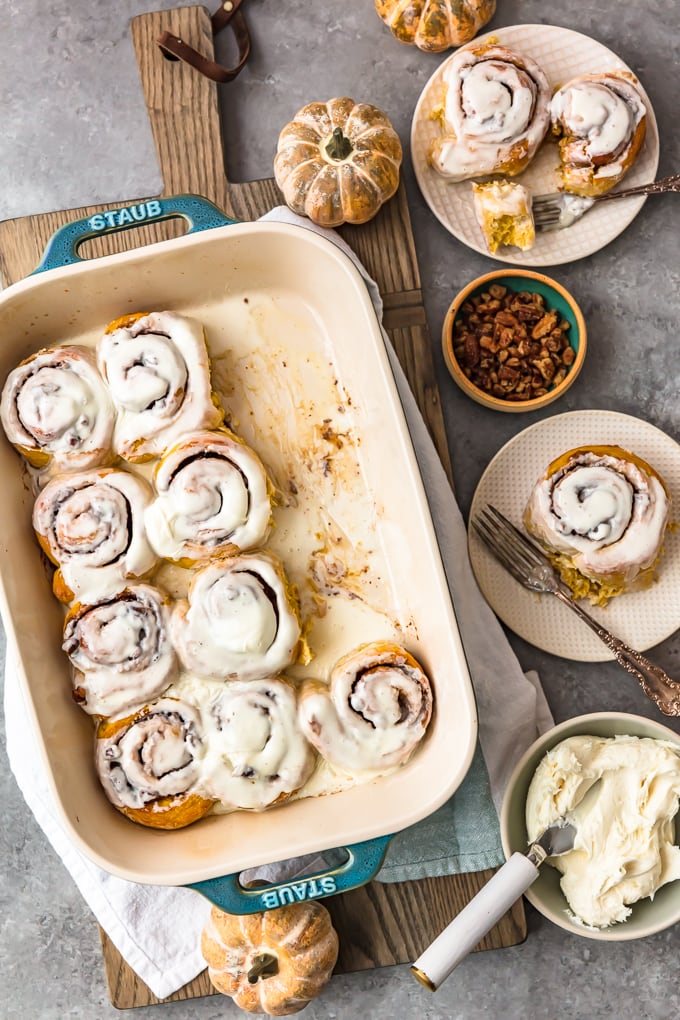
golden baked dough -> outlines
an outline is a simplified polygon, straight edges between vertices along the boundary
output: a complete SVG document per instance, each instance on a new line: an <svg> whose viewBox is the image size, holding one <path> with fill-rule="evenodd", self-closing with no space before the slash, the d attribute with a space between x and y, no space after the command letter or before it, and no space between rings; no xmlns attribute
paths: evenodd
<svg viewBox="0 0 680 1020"><path fill-rule="evenodd" d="M671 506L669 492L658 472L640 457L618 446L592 445L569 450L552 462L534 487L524 512L524 523L527 530L546 550L576 598L587 598L594 604L605 605L610 598L651 585L661 554Z"/></svg>

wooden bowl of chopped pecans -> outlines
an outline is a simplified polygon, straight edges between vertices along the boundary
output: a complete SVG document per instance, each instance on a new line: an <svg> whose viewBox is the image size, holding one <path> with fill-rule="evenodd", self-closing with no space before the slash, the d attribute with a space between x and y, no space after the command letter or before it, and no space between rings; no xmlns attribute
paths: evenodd
<svg viewBox="0 0 680 1020"><path fill-rule="evenodd" d="M562 395L575 381L585 358L587 338L585 322L579 307L571 295L560 284L543 274L528 270L514 269L493 271L478 278L461 290L449 307L442 330L442 339L445 361L454 380L467 395L485 407L510 412L524 412L542 408Z"/></svg>

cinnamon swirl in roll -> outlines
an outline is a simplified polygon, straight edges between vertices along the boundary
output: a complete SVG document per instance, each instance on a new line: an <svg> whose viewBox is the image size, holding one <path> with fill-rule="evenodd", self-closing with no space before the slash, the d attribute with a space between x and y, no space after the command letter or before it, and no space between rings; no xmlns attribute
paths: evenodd
<svg viewBox="0 0 680 1020"><path fill-rule="evenodd" d="M94 354L86 348L74 345L48 348L39 351L26 359L10 373L5 383L0 400L0 419L7 438L34 467L43 468L50 464L57 470L76 470L100 465L113 458L111 447L115 412L105 383L97 369Z"/></svg>
<svg viewBox="0 0 680 1020"><path fill-rule="evenodd" d="M93 603L121 592L131 580L144 578L158 561L148 542L142 514L152 498L151 488L143 479L126 471L112 468L102 468L89 471L57 475L44 488L33 506L33 526L41 546L51 561L58 567L53 580L54 594L63 602Z"/></svg>
<svg viewBox="0 0 680 1020"><path fill-rule="evenodd" d="M550 464L533 489L524 513L524 524L528 531L544 547L559 570L563 579L578 599L586 597L594 604L605 605L610 598L651 584L661 554L670 512L670 498L666 485L657 472L643 459L617 446L584 446L566 452Z"/></svg>
<svg viewBox="0 0 680 1020"><path fill-rule="evenodd" d="M119 811L134 821L153 828L176 829L188 825L202 817L212 808L214 801L200 792L201 761L205 751L203 728L199 712L191 705L178 699L168 697L154 702L135 714L119 720L103 720L97 728L95 757L97 772L106 796Z"/></svg>
<svg viewBox="0 0 680 1020"><path fill-rule="evenodd" d="M202 431L190 434L167 451L156 467L153 479L157 497L145 512L147 532L154 548L159 555L187 567L211 559L228 557L262 544L268 533L271 520L270 488L264 467L255 452L228 430Z"/></svg>
<svg viewBox="0 0 680 1020"><path fill-rule="evenodd" d="M202 326L194 320L170 311L130 314L113 321L99 342L97 355L100 370L109 387L117 412L117 420L114 433L114 447L119 456L130 461L144 461L160 455L188 431L217 428L225 417L211 386L209 358Z"/></svg>
<svg viewBox="0 0 680 1020"><path fill-rule="evenodd" d="M206 725L210 727L208 749L203 766L202 789L227 809L261 810L284 801L303 786L314 768L316 755L301 731L297 715L297 699L295 686L284 677L259 679L261 680L219 683L202 680L201 704Z"/></svg>
<svg viewBox="0 0 680 1020"><path fill-rule="evenodd" d="M171 637L184 667L198 676L246 680L255 680L278 673L294 662L300 649L301 631L297 605L279 560L271 553L262 552L209 563L195 572L189 588L188 599L178 601L171 619Z"/></svg>
<svg viewBox="0 0 680 1020"><path fill-rule="evenodd" d="M299 698L301 727L308 740L324 758L339 769L352 773L385 769L406 762L426 732L432 712L432 692L428 678L420 665L404 648L390 642L380 641L361 646L339 660L332 670L329 687L317 681L309 681L304 685Z"/></svg>
<svg viewBox="0 0 680 1020"><path fill-rule="evenodd" d="M535 155L549 128L549 106L551 91L546 75L536 62L498 44L468 45L458 50L448 62L444 74L445 98L441 113L442 135L431 144L429 162L441 176L453 182L494 174L513 176L523 171Z"/></svg>
<svg viewBox="0 0 680 1020"><path fill-rule="evenodd" d="M64 623L63 646L73 668L74 698L86 712L104 717L117 715L142 706L160 695L178 676L179 666L168 632L170 601L161 591L147 584L132 585L116 596L91 605L76 604L70 610Z"/></svg>
<svg viewBox="0 0 680 1020"><path fill-rule="evenodd" d="M580 75L563 85L553 96L550 106L552 133L559 139L560 171L565 190L585 196L597 196L612 189L630 169L644 142L647 121L646 110L637 80L630 73L613 71L605 73Z"/></svg>

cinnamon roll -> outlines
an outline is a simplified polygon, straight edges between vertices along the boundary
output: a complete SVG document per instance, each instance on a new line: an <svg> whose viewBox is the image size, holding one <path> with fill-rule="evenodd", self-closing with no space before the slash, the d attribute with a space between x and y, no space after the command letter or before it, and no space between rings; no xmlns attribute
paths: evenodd
<svg viewBox="0 0 680 1020"><path fill-rule="evenodd" d="M161 455L165 449L187 432L204 428L216 428L223 421L223 412L211 388L210 365L202 326L194 320L169 311L125 315L109 324L98 346L98 362L100 370L109 387L117 412L117 420L114 432L114 447L119 456L130 461L143 461Z"/></svg>
<svg viewBox="0 0 680 1020"><path fill-rule="evenodd" d="M227 557L262 544L268 533L271 520L270 488L264 467L255 452L230 432L221 430L217 432L203 431L192 433L167 451L156 467L153 480L158 496L145 512L147 532L154 548L159 555L188 567L198 562Z"/></svg>
<svg viewBox="0 0 680 1020"><path fill-rule="evenodd" d="M386 769L406 762L425 733L431 717L433 699L429 680L419 663L403 648L390 642L380 641L361 646L339 660L332 670L329 687L317 681L307 681L299 697L301 727L307 738L320 754L333 765L350 773Z"/></svg>
<svg viewBox="0 0 680 1020"><path fill-rule="evenodd" d="M33 526L41 546L51 561L58 566L53 583L55 596L64 602L91 603L121 593L130 580L143 578L155 565L156 557L147 540L142 514L152 498L151 489L143 479L126 471L112 468L101 468L89 471L55 476L44 488L33 506Z"/></svg>
<svg viewBox="0 0 680 1020"><path fill-rule="evenodd" d="M578 76L565 84L553 96L550 106L552 133L559 139L560 171L565 190L585 196L596 196L609 191L629 170L641 149L646 133L646 110L636 78L621 71Z"/></svg>
<svg viewBox="0 0 680 1020"><path fill-rule="evenodd" d="M244 682L236 681L219 684L216 694L211 695L209 711L205 712L211 726L209 748L203 769L202 789L223 805L235 809L260 810L285 800L302 787L312 772L316 759L314 752L302 733L298 722L296 690L292 683L283 677Z"/></svg>
<svg viewBox="0 0 680 1020"><path fill-rule="evenodd" d="M94 354L86 348L74 345L42 349L26 359L10 373L5 383L0 400L0 418L6 436L24 458L35 467L43 468L52 463L57 470L77 470L99 465L112 458L111 446L114 422L114 409L104 381L98 371Z"/></svg>
<svg viewBox="0 0 680 1020"><path fill-rule="evenodd" d="M153 828L176 829L188 825L202 817L212 808L214 801L200 793L201 760L205 751L203 729L198 711L189 704L173 698L164 698L149 705L133 715L117 720L102 720L97 728L95 756L97 773L107 797L119 811L134 821Z"/></svg>
<svg viewBox="0 0 680 1020"><path fill-rule="evenodd" d="M177 602L171 620L171 637L185 669L205 677L253 680L273 675L291 665L296 658L300 647L301 630L297 606L280 562L273 554L262 552L210 563L196 571L189 587L188 599Z"/></svg>
<svg viewBox="0 0 680 1020"><path fill-rule="evenodd" d="M168 634L170 599L158 590L145 583L128 587L118 595L91 605L76 604L70 609L64 624L63 647L73 667L74 698L86 712L101 716L114 716L144 705L161 694L177 677L180 668Z"/></svg>
<svg viewBox="0 0 680 1020"><path fill-rule="evenodd" d="M524 512L524 523L527 530L544 547L559 570L563 579L577 598L587 597L593 604L606 605L608 599L627 591L645 587L652 583L656 566L661 554L670 511L670 498L666 485L657 472L643 459L617 446L585 446L568 451L551 463L534 487Z"/></svg>
<svg viewBox="0 0 680 1020"><path fill-rule="evenodd" d="M458 50L448 62L444 73L445 99L441 113L442 135L433 141L429 154L429 162L441 176L455 182L491 174L516 175L523 171L532 159L549 128L549 106L551 91L546 75L536 62L500 45L468 45Z"/></svg>

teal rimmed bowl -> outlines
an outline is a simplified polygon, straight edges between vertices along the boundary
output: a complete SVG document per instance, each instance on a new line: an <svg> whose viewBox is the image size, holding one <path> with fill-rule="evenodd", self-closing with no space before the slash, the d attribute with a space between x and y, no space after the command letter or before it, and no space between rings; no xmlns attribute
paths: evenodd
<svg viewBox="0 0 680 1020"><path fill-rule="evenodd" d="M566 392L575 381L582 367L586 355L587 335L585 321L578 304L569 292L558 282L543 274L534 271L515 269L491 271L474 280L460 291L449 307L442 327L442 344L445 361L450 374L459 387L476 402L491 409L517 413L540 409L556 400ZM487 291L492 284L502 285L515 292L526 291L541 294L548 310L555 309L561 318L569 322L568 340L576 355L562 382L556 385L549 386L545 394L523 401L510 400L487 391L472 383L455 356L453 338L454 325L461 313L462 305L467 301Z"/></svg>

